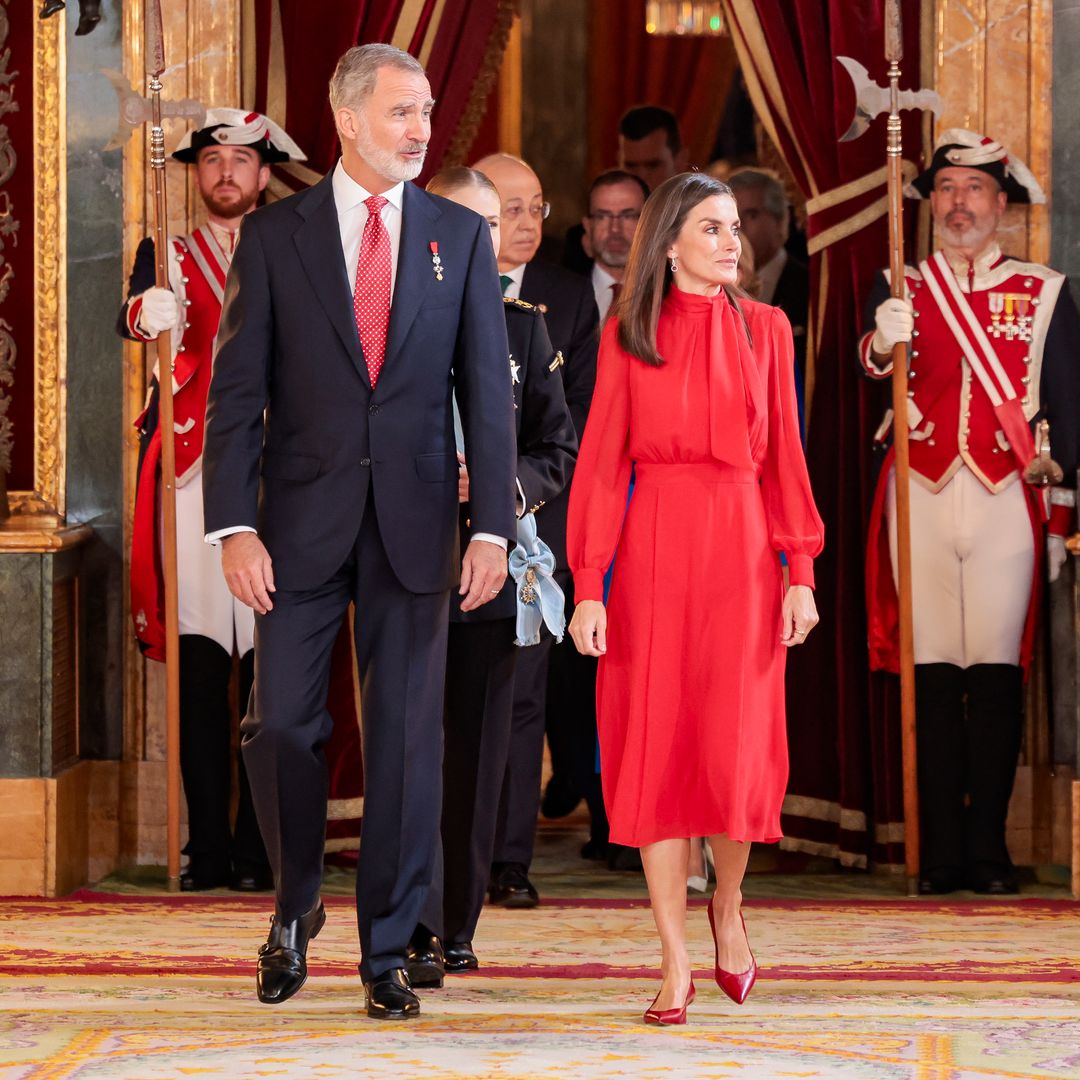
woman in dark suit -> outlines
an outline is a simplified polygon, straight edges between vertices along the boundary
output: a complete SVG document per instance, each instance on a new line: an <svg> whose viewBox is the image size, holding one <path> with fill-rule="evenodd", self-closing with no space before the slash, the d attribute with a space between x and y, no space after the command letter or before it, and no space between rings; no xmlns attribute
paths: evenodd
<svg viewBox="0 0 1080 1080"><path fill-rule="evenodd" d="M409 975L413 986L441 985L443 970L454 972L478 967L472 941L488 884L499 801L509 745L514 669L518 649L514 644L517 607L515 582L509 579L498 596L482 608L466 613L451 599L445 709L444 790L442 829L444 853L443 910L444 934L442 943L420 925L409 953ZM577 450L577 438L564 395L562 379L542 314L537 307L520 300L503 300L509 349L506 374L513 387L517 446L516 469L519 519L558 494L567 482ZM497 255L500 237L500 199L493 185L482 173L463 167L443 169L427 184L427 190L473 210L486 220ZM460 455L459 495L463 537L468 537L469 477L464 457Z"/></svg>
<svg viewBox="0 0 1080 1080"><path fill-rule="evenodd" d="M690 842L708 837L718 884L709 907L717 984L738 1004L748 995L757 971L741 919L741 885L751 841L777 841L787 773L783 669L786 647L800 644L818 620L813 597L813 559L822 549L823 529L811 493L797 424L790 326L781 311L738 295L739 221L730 187L705 175L687 173L664 182L646 201L633 244L623 291L601 339L596 389L569 500L568 550L577 603L570 630L579 652L599 657L598 720L603 787L613 842L640 848L663 953L663 985L644 1019L654 1023L684 1023L694 991L685 941L687 864ZM607 609L601 584L618 546ZM624 519L627 487L633 466L636 491ZM785 589L779 553L787 555L790 583Z"/></svg>

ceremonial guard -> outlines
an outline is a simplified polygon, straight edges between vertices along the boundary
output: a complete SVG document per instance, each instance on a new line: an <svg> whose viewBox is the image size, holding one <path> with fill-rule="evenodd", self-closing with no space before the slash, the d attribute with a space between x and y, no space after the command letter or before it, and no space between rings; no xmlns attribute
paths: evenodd
<svg viewBox="0 0 1080 1080"><path fill-rule="evenodd" d="M965 886L982 893L1015 893L1018 883L1005 845L1005 823L1022 737L1024 675L1031 656L1044 549L1052 579L1065 559L1064 538L1075 516L1075 482L1080 436L1080 319L1064 275L1045 266L1005 256L996 236L1007 203L1043 203L1044 195L1028 169L995 141L963 129L944 131L929 167L907 187L908 197L929 199L940 249L917 267L906 267L906 298L890 298L887 276L879 274L869 299L859 359L870 378L889 378L892 345L908 341L911 535L919 793L922 842L920 889L941 894ZM867 578L870 655L874 670L898 670L895 480L891 450L878 483L869 535ZM877 436L886 441L890 415Z"/></svg>
<svg viewBox="0 0 1080 1080"><path fill-rule="evenodd" d="M180 759L189 822L188 864L180 879L184 892L227 885L242 892L272 888L271 874L255 818L242 760L238 765L240 789L235 831L230 831L231 739L228 693L234 651L240 657L239 708L242 715L253 679L253 611L232 597L220 569L220 549L204 542L201 465L206 402L226 278L242 220L255 206L268 180L270 163L305 158L279 126L260 114L222 108L208 110L204 127L186 135L172 157L191 166L209 219L190 235L170 237L169 289L154 287L154 241L144 238L138 249L118 327L123 337L146 342L169 330L173 342L180 665ZM131 557L131 604L136 634L145 656L164 662L165 655L160 486L161 435L158 427L158 376L155 368L147 407L137 422L141 443Z"/></svg>

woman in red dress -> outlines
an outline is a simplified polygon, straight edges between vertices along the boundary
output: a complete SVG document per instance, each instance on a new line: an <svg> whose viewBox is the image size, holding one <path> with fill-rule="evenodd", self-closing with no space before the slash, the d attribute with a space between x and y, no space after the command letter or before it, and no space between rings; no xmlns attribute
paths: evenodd
<svg viewBox="0 0 1080 1080"><path fill-rule="evenodd" d="M707 836L714 856L717 884L709 909L717 983L739 1004L749 992L757 973L741 916L741 886L751 841L778 841L787 770L784 686L785 647L801 644L818 619L813 596L813 560L823 546L823 527L813 501L798 431L790 325L780 310L736 296L735 284L740 250L738 215L730 187L703 174L681 174L660 185L644 206L617 309L602 333L596 388L579 456L569 504L568 549L577 603L570 630L579 652L600 657L597 694L602 778L613 843L640 847L662 950L662 986L645 1020L682 1024L694 992L685 940L686 880L690 840ZM618 548L606 611L601 581ZM780 552L787 557L790 585L784 589ZM636 488L624 518L631 468Z"/></svg>

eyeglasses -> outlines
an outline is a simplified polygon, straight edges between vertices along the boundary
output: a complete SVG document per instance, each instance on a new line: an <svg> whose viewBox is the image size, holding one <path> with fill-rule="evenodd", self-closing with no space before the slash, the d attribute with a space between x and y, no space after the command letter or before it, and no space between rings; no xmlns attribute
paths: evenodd
<svg viewBox="0 0 1080 1080"><path fill-rule="evenodd" d="M640 211L634 210L625 210L618 213L614 213L609 211L601 210L589 214L590 219L596 223L602 225L609 225L616 222L620 224L631 224L637 222L640 217Z"/></svg>
<svg viewBox="0 0 1080 1080"><path fill-rule="evenodd" d="M528 207L518 204L503 208L500 216L505 220L518 221L526 212L533 218L539 220L546 220L550 214L551 205L548 201L538 204L533 204Z"/></svg>

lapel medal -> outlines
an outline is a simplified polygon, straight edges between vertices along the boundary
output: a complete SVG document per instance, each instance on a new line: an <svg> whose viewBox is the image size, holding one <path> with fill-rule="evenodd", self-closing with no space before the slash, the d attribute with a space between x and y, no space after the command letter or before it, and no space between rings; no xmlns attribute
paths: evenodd
<svg viewBox="0 0 1080 1080"><path fill-rule="evenodd" d="M441 282L443 279L443 270L439 253L437 241L432 241L428 244L432 254L432 262L436 280Z"/></svg>

